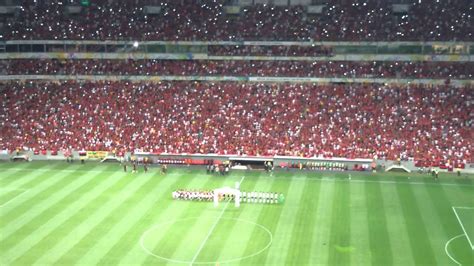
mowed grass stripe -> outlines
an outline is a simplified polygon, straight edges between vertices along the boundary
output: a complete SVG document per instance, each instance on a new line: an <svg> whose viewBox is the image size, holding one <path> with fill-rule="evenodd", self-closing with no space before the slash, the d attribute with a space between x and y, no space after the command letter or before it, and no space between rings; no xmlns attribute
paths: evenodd
<svg viewBox="0 0 474 266"><path fill-rule="evenodd" d="M367 192L365 184L356 183L356 184L350 183L350 189L351 196L350 199L350 241L351 245L354 249L350 254L351 265L371 265L372 261L371 256L372 258L369 236L368 220L367 213L369 212L367 204ZM388 239L379 239L383 242L387 242L390 240Z"/></svg>
<svg viewBox="0 0 474 266"><path fill-rule="evenodd" d="M474 195L474 188L470 189L466 189L465 187L442 187L438 189L441 191L433 190L427 190L432 200L431 201L432 203L439 202L437 206L441 207L435 209L439 211L439 216L443 218L441 221L445 219L446 221L457 220L453 211L452 207L461 207L474 208L474 197L471 195ZM459 232L458 228L453 228L448 226L446 229L451 229L450 234L455 234ZM450 212L446 209L451 209Z"/></svg>
<svg viewBox="0 0 474 266"><path fill-rule="evenodd" d="M474 197L472 196L474 193L474 186L472 187L467 187L460 184L459 186L451 187L447 188L449 187L444 188L446 192L449 191L448 196L453 205L453 206L474 207Z"/></svg>
<svg viewBox="0 0 474 266"><path fill-rule="evenodd" d="M310 259L308 265L326 265L328 264L330 249L329 241L330 237L330 229L332 222L332 216L334 197L333 198L335 188L339 183L333 179L323 182L316 182L321 184L319 195L315 195L318 199L319 206L318 207L314 214L307 214L314 216L314 222L315 228L313 232L311 247L312 252L309 254Z"/></svg>
<svg viewBox="0 0 474 266"><path fill-rule="evenodd" d="M58 259L53 263L57 265L70 265L77 262L85 263L84 261L85 253L92 249L97 249L96 251L106 252L102 249L97 248L99 242L107 236L107 245L109 245L113 238L119 238L115 235L110 235L109 233L115 225L127 218L131 210L145 200L147 196L151 195L151 191L155 190L157 186L163 183L164 178L159 178L159 172L154 173L140 174L135 178L144 181L136 191L130 191L128 186L126 193L122 193L110 195L110 196L118 201L121 201L117 206L109 210L107 216L105 216L101 219L96 219L94 226L88 225L87 232L72 245L71 243L65 243L70 245L69 249L63 248L63 254L58 254ZM100 256L98 253L96 256Z"/></svg>
<svg viewBox="0 0 474 266"><path fill-rule="evenodd" d="M88 235L91 236L91 230L101 224L106 224L105 218L112 215L115 210L122 205L125 201L129 199L141 188L146 185L149 178L143 174L128 174L121 178L114 189L101 194L93 201L89 205L85 207L89 213L86 215L75 215L74 219L78 223L68 226L71 230L63 236L61 240L51 244L49 251L44 257L37 258L35 264L50 264L58 260L63 257L64 261L58 263L64 265L69 265L76 261L69 256L74 253L76 257L83 255L84 251L79 249L75 254L71 248ZM90 238L91 243L95 242L94 238L99 238L101 233L97 232L93 238Z"/></svg>
<svg viewBox="0 0 474 266"><path fill-rule="evenodd" d="M237 227L234 225L244 226L249 225L232 219L246 219L242 217L247 207L255 207L258 205L250 206L251 203L242 202L239 209L234 206L234 202L230 202L221 219L200 252L197 255L195 262L208 261L214 261L219 262L224 260L235 259L241 257L240 254L251 236L249 233L245 234L244 233L252 229ZM269 183L261 171L257 176L253 175L244 180L241 185L243 191L255 191L258 184L262 184ZM269 191L260 186L259 185L258 191ZM251 208L254 215L259 211L255 208ZM225 202L221 202L220 205L226 204ZM262 208L264 204L258 204ZM208 227L206 231L210 231Z"/></svg>
<svg viewBox="0 0 474 266"><path fill-rule="evenodd" d="M192 254L199 244L198 241L203 238L207 231L201 230L196 230L196 228L210 228L212 220L206 218L206 210L215 211L211 202L204 202L175 201L168 198L172 203L168 210L169 214L163 214L162 217L169 217L173 223L168 225L173 228L172 232L167 232L163 234L155 235L153 241L148 240L147 247L157 254L170 259L187 260L191 261L193 254ZM224 186L224 184L228 186L233 185L235 177L225 177L214 175L200 175L201 180L197 179L198 183L190 184L190 189L201 189L208 190ZM166 260L159 259L152 256L146 256L141 260L143 264L152 264L158 262L162 263ZM179 248L183 242L185 245L184 250ZM195 219L191 219L179 222L179 220L198 217ZM183 250L186 254L176 254L176 252L182 252ZM186 238L191 235L191 239Z"/></svg>
<svg viewBox="0 0 474 266"><path fill-rule="evenodd" d="M130 226L125 229L125 233L108 251L98 262L99 265L114 263L127 264L142 264L142 261L151 256L142 249L140 243L140 239L143 233L155 225L160 223L167 222L174 219L173 212L181 209L176 207L172 208L171 206L177 203L172 201L171 196L171 191L180 188L184 189L197 186L195 185L201 182L198 178L190 178L186 175L177 175L169 174L164 178L169 178L179 183L178 187L169 187L169 190L160 192L161 194L158 200L151 205L147 205L139 206L140 212L138 216L142 218L136 220L133 226ZM133 248L130 250L130 243L133 243ZM166 230L167 226L161 229Z"/></svg>
<svg viewBox="0 0 474 266"><path fill-rule="evenodd" d="M411 244L412 252L414 255L415 263L418 265L436 265L437 263L430 238L426 229L427 224L424 221L421 215L421 209L429 207L421 202L418 202L413 192L413 188L410 186L397 186L397 191L402 209L404 218L407 228L408 237ZM419 204L423 204L420 209Z"/></svg>
<svg viewBox="0 0 474 266"><path fill-rule="evenodd" d="M10 201L24 193L25 193L25 190L21 189L13 189L11 190L1 191L0 194L0 207L2 207L10 202Z"/></svg>
<svg viewBox="0 0 474 266"><path fill-rule="evenodd" d="M369 242L369 248L371 252L371 264L375 266L380 265L384 265L388 266L393 265L393 256L388 225L384 203L385 198L381 190L381 183L365 183L365 196L367 209L365 214L367 217L367 227ZM396 235L392 236L396 238ZM361 224L360 226L365 226Z"/></svg>
<svg viewBox="0 0 474 266"><path fill-rule="evenodd" d="M401 183L401 185L381 185L381 190L383 197L384 212L386 216L387 228L389 230L390 242L390 246L392 250L393 258L393 265L415 265L414 254L412 254L412 250L408 232L408 225L405 221L401 205L397 191L397 186L408 186ZM379 243L382 247L383 248L384 243Z"/></svg>
<svg viewBox="0 0 474 266"><path fill-rule="evenodd" d="M0 170L8 170L6 171L12 170L19 167L14 167L18 165L21 167L26 167L31 164L24 162L16 162L4 160L0 160Z"/></svg>
<svg viewBox="0 0 474 266"><path fill-rule="evenodd" d="M41 168L48 171L34 171L22 176L19 176L16 181L11 183L9 187L13 188L17 188L26 191L30 193L34 192L36 189L42 185L44 180L50 177L52 173L60 172L59 174L66 176L67 173L63 173L64 169L71 169L68 167L62 167L61 165L57 165L56 168ZM45 174L49 172L49 175Z"/></svg>
<svg viewBox="0 0 474 266"><path fill-rule="evenodd" d="M474 208L474 197L471 195L474 195L474 186L472 187L468 187L464 186L460 183L459 186L447 187L443 187L444 191L445 192L447 197L451 203L454 207L465 207Z"/></svg>
<svg viewBox="0 0 474 266"><path fill-rule="evenodd" d="M53 168L47 167L45 168L49 170L47 173L43 172L35 171L28 174L24 173L16 173L15 178L11 178L9 184L3 183L0 189L0 195L5 195L11 193L18 194L14 191L19 191L23 193L34 188L44 182L46 182L45 178L46 179L52 175L56 175L55 170L61 169L63 167L60 165L55 165ZM4 215L9 212L7 210L15 209L13 205L12 207L0 209L0 215ZM5 200L0 201L0 206L8 202L13 197L9 197L4 199ZM17 204L21 202L22 201L17 201ZM1 207L5 207L5 205Z"/></svg>
<svg viewBox="0 0 474 266"><path fill-rule="evenodd" d="M14 202L4 208L9 211L2 212L2 219L0 219L2 227L2 233L0 236L0 241L11 244L1 249L6 250L13 247L12 243L20 242L25 237L36 229L37 225L41 225L39 218L42 214L47 212L52 213L55 211L50 208L53 204L59 201L73 189L84 181L87 181L87 175L82 179L70 179L78 176L72 173L66 174L59 171L52 171L49 175L45 176L41 175L37 177L40 183L35 189L30 191L20 200Z"/></svg>
<svg viewBox="0 0 474 266"><path fill-rule="evenodd" d="M464 232L452 208L453 207L465 207L474 208L474 187L471 188L459 185L461 186L453 187L443 187L439 201L443 201L443 202L439 203L440 208L437 209L442 217L441 216L440 221L444 227L445 226L450 239L454 237L465 233ZM447 249L453 257L463 265L474 265L474 251L471 249L470 244L465 236L464 236L451 242ZM432 198L438 197L437 191L429 191ZM459 182L465 181L464 176ZM444 203L443 198L443 197L448 198ZM457 209L458 212L464 210L460 209ZM464 219L461 215L459 219ZM471 243L474 238L471 237ZM467 221L461 220L465 223ZM449 211L446 210L448 207ZM448 206L449 204L453 206ZM466 224L464 224L465 228Z"/></svg>
<svg viewBox="0 0 474 266"><path fill-rule="evenodd" d="M61 171L68 172L85 172L94 174L100 172L115 172L117 169L105 170L93 170L92 168L100 165L104 166L105 165L119 165L116 163L102 163L98 161L91 161L84 164L77 163L69 164L71 163L66 163L62 161L41 161L36 164L40 166L45 164L48 165L64 165L64 169ZM36 172L42 172L49 171L48 169L44 169L36 167L32 167L28 168L22 168L12 167L5 171L18 171L21 173ZM75 167L75 170L69 169L67 167Z"/></svg>
<svg viewBox="0 0 474 266"><path fill-rule="evenodd" d="M317 228L315 221L315 213L317 213L319 202L319 198L321 183L311 182L308 177L303 184L304 188L303 189L301 201L298 208L298 211L295 217L296 222L294 226L290 240L290 247L298 247L291 253L287 255L285 265L295 264L298 265L307 265L309 264L311 249L311 244L313 240L314 232Z"/></svg>
<svg viewBox="0 0 474 266"><path fill-rule="evenodd" d="M36 160L30 161L14 161L4 160L0 160L0 170L5 170L16 169L20 168L24 166L31 167L36 167L40 165L45 165L49 163L44 163L44 161L34 161ZM51 163L55 163L59 161L51 161Z"/></svg>
<svg viewBox="0 0 474 266"><path fill-rule="evenodd" d="M225 208L225 204L223 204L214 209L216 213L211 214L212 216L202 214L199 218L187 220L186 222L178 222L172 226L173 230L173 233L166 233L155 245L156 252L168 258L180 260L189 263L193 261L194 257L201 247L210 231L215 225L219 216ZM145 264L151 263L149 258ZM201 210L205 212L205 208ZM200 206L195 206L199 208Z"/></svg>
<svg viewBox="0 0 474 266"><path fill-rule="evenodd" d="M428 186L413 190L415 198L420 205L420 214L422 218L429 236L428 240L431 242L436 258L437 263L441 265L447 265L453 263L444 252L445 244L450 238L455 236L453 228L456 224L456 218L449 214L452 214L451 204L444 193L443 189L441 187ZM446 224L442 225L444 221ZM437 195L432 195L434 193Z"/></svg>
<svg viewBox="0 0 474 266"><path fill-rule="evenodd" d="M15 172L15 176L13 176L6 182L2 182L1 186L3 191L15 189L29 190L35 188L45 182L54 175L63 174L65 173L58 173L65 168L65 164L55 164L51 166L41 165L40 168L48 171L37 171L19 172ZM2 215L6 213L6 209L2 210Z"/></svg>
<svg viewBox="0 0 474 266"><path fill-rule="evenodd" d="M13 168L11 164L6 164L11 167L7 167L4 169L0 170L2 173L0 176L0 186L3 188L13 187L14 188L19 186L13 183L17 182L22 179L23 176L31 176L28 172L26 173L25 174L24 170L47 169L53 167L53 165L41 164L31 164L25 163L18 167ZM41 171L37 171L35 172L39 172ZM36 173L39 174L41 173Z"/></svg>
<svg viewBox="0 0 474 266"><path fill-rule="evenodd" d="M76 263L82 265L92 265L119 264L121 257L125 255L130 248L130 245L135 246L139 245L139 239L141 235L140 228L153 224L152 217L153 213L161 212L160 205L170 197L168 192L179 187L184 187L193 180L182 176L170 174L166 176L160 175L155 178L159 182L150 186L151 190L146 194L138 195L139 201L129 206L124 206L129 208L118 214L120 216L108 233L99 238L94 241L95 244L90 246L86 253ZM142 256L148 256L143 250L139 250ZM83 244L87 246L87 241Z"/></svg>
<svg viewBox="0 0 474 266"><path fill-rule="evenodd" d="M1 185L6 190L11 189L15 189L28 190L28 197L23 198L23 201L30 200L28 203L25 203L21 201L16 201L16 205L3 208L0 214L8 219L7 215L18 216L22 214L20 213L27 211L31 208L32 204L36 204L36 201L31 201L31 197L34 197L43 191L49 188L49 186L53 185L52 180L58 180L62 178L67 178L73 176L73 174L63 172L63 170L69 166L57 163L50 166L48 166L41 168L46 171L29 171L24 173L20 173L14 180L7 185ZM16 212L13 214L9 213L12 211Z"/></svg>
<svg viewBox="0 0 474 266"><path fill-rule="evenodd" d="M8 174L2 175L0 179L5 179L12 176L11 175L11 174L16 172L17 173L21 171L28 170L40 169L43 167L50 166L56 163L50 163L50 164L42 162L13 162L1 163L3 161L0 161L0 167L0 171L4 171L1 173L10 173Z"/></svg>
<svg viewBox="0 0 474 266"><path fill-rule="evenodd" d="M179 213L175 211L174 217L178 220L193 217L200 217L197 219L192 219L183 223L179 223L175 226L181 226L181 230L174 230L170 233L162 234L160 238L155 241L150 248L159 252L164 257L187 261L191 261L194 255L214 222L214 220L208 217L217 218L225 204L220 204L218 208L214 208L212 202L175 202L181 206L176 206ZM194 188L199 189L212 189L221 187L225 184L230 187L235 183L227 177L216 176L213 178L208 178L206 182L202 182ZM144 264L151 264L158 259L149 255L144 262Z"/></svg>
<svg viewBox="0 0 474 266"><path fill-rule="evenodd" d="M246 245L253 240L253 234L244 228L246 234L242 234L241 227L237 227L234 225L244 226L249 225L233 220L228 220L228 223L218 225L213 235L217 237L221 236L221 239L212 240L222 244L214 249L216 250L209 250L209 245L205 246L197 260L201 261L206 260L212 260L220 262L231 259L238 259L231 264L240 262L239 258L240 258L249 254L244 254ZM225 218L235 218L253 222L263 208L267 208L267 206L260 204L243 202L238 210L231 205L223 216ZM246 178L241 185L241 190L246 192L259 191L270 191L272 182L273 182L266 173L246 173ZM225 230L227 226L229 226L229 230ZM249 229L253 230L253 227Z"/></svg>
<svg viewBox="0 0 474 266"><path fill-rule="evenodd" d="M273 235L273 243L266 251L257 256L241 261L240 265L261 265L274 263L281 263L286 255L288 249L282 249L282 247L289 247L286 239L291 233L294 221L290 215L292 213L296 213L298 200L301 198L302 186L297 184L293 179L287 179L288 177L276 175L271 186L270 191L281 193L283 193L286 199L282 205L274 206L270 206L262 209L257 218L256 223L265 226ZM245 249L244 254L248 254L257 249L254 242L249 242ZM261 229L255 228L253 234L258 234Z"/></svg>
<svg viewBox="0 0 474 266"><path fill-rule="evenodd" d="M171 189L164 192L163 197L156 204L148 206L143 206L142 213L143 213L142 220L138 220L135 224L131 225L126 234L127 238L121 239L118 245L113 247L98 263L100 265L106 264L111 261L116 261L122 264L149 264L164 263L164 261L156 258L146 253L139 244L140 239L144 232L157 224L185 217L192 217L199 216L200 212L204 206L191 208L190 202L176 201L171 198L171 192L180 188L189 189L207 188L209 189L213 188L212 184L223 179L215 179L215 176L209 176L200 174L196 175L192 173L185 173L171 178L181 179L185 182L178 186L169 188ZM129 243L136 243L130 250ZM150 245L149 250L155 247ZM123 241L132 241L127 243Z"/></svg>
<svg viewBox="0 0 474 266"><path fill-rule="evenodd" d="M65 209L63 218L59 224L57 221L58 219L51 220L45 225L49 228L55 228L47 233L36 239L35 245L31 246L25 253L30 254L39 254L34 256L23 256L14 261L21 265L24 264L32 265L36 263L47 264L51 264L50 256L55 260L54 253L61 252L62 246L65 238L71 237L79 237L88 230L77 230L88 218L98 212L101 207L113 198L108 197L108 193L114 193L121 190L129 184L131 178L119 170L112 174L108 173L97 178L108 178L108 182L103 184L104 189L93 194L85 191L86 196L80 200L83 205ZM40 256L44 246L48 246L48 252L45 252ZM38 260L44 260L44 263L40 261Z"/></svg>
<svg viewBox="0 0 474 266"><path fill-rule="evenodd" d="M459 186L457 187L441 187L440 191L432 190L427 190L431 198L431 202L436 205L435 210L438 212L439 220L442 225L445 229L443 230L449 239L456 236L464 233L460 224L456 217L452 207L469 207L474 209L474 187L470 188L463 186ZM452 242L448 247L449 252L453 256L463 265L474 265L474 253L471 249L467 238L463 237L463 239L458 239ZM471 236L471 242L473 239Z"/></svg>
<svg viewBox="0 0 474 266"><path fill-rule="evenodd" d="M298 225L296 222L296 216L297 216L301 206L301 201L303 198L304 187L309 183L307 177L297 177L299 180L295 181L291 180L288 184L288 191L285 195L285 201L283 205L281 205L281 210L278 222L273 233L273 242L266 254L266 259L265 263L270 264L285 262L287 257L295 257L291 252L293 249L289 248L291 243L290 240L294 233L299 230ZM281 179L274 182L282 182Z"/></svg>
<svg viewBox="0 0 474 266"><path fill-rule="evenodd" d="M101 178L100 174L94 175L87 175L83 177L79 175L70 181L68 186L61 188L55 193L51 193L47 203L38 208L39 212L35 211L36 215L21 228L16 235L17 237L21 236L21 241L16 241L17 246L11 249L10 256L12 260L12 264L16 263L21 264L31 264L43 252L45 246L52 246L38 244L39 242L50 236L51 232L57 232L59 228L63 230L53 242L62 237L62 236L71 229L58 227L70 219L73 214L82 209L82 207L87 205L88 201L86 200L91 193L101 193L107 185L114 181L107 178ZM46 204L46 208L42 208ZM21 260L16 262L14 260Z"/></svg>
<svg viewBox="0 0 474 266"><path fill-rule="evenodd" d="M336 185L333 196L334 198L332 208L332 223L330 227L329 246L330 246L328 262L329 265L350 265L351 262L350 257L352 252L354 252L354 247L351 246L350 231L351 229L350 224L351 214L350 216L351 192L350 188L351 184L348 182L341 182Z"/></svg>
<svg viewBox="0 0 474 266"><path fill-rule="evenodd" d="M451 264L443 250L438 253L438 246L446 242L440 243L439 237L452 238L446 230L454 232L454 236L459 235L462 231L451 209L445 213L447 205L461 206L474 205L474 187L468 187L459 180L459 187L453 183L445 186L424 178L412 178L417 184L409 184L409 180L398 182L398 176L384 174L380 176L361 176L361 180L370 182L356 182L335 178L326 178L322 180L317 178L310 178L321 186L318 197L319 203L313 218L315 225L313 232L313 240L309 241L311 248L310 259L308 265L328 265L328 245L324 245L328 238L330 225L333 221L332 207L337 198L333 198L334 188L342 183L348 183L351 187L351 203L357 203L360 192L368 195L362 200L367 202L365 218L368 222L365 226L369 232L366 237L370 247L374 245L389 251L393 255L390 261L374 264L374 257L376 253L372 248L372 260L366 264L379 265L416 265L404 218L404 213L401 207L400 196L397 190L398 186L410 186L412 190L415 201L420 202L418 207L421 220L426 226L426 230L435 255L434 259L437 264ZM133 193L126 191L130 184L124 187L119 191L110 191L104 199L112 207L109 212L98 214L100 210L91 210L88 214L96 217L87 216L88 225L82 223L72 229L88 232L79 232L77 240L72 238L72 242L67 241L69 231L57 235L57 243L51 248L46 245L36 250L34 254L25 254L24 256L37 256L36 262L42 264L61 264L102 265L119 264L123 265L158 264L167 264L166 261L157 259L147 260L148 255L140 247L138 243L140 235L151 226L159 221L153 221L155 213L142 218L144 212L153 204L155 212L161 212L167 209L166 213L158 216L160 221L165 221L178 217L182 209L179 203L170 199L172 190L181 187L181 185L172 186L178 180L195 180L200 186L211 177L197 174L204 171L190 171L181 169L177 170L171 169L170 174L165 177L169 179L159 183L157 190L147 188L148 195L138 195L142 190ZM208 258L216 258L220 262L222 258L243 254L247 251L255 251L247 248L250 244L256 249L259 240L266 237L256 230L252 235L244 229L238 230L241 225L230 222L219 223L201 252L197 262L202 261ZM261 204L243 205L239 210L229 206L223 217L240 217L254 222L264 211L268 211L267 216L275 216L275 212L281 212L282 206L270 206ZM69 166L63 163L64 169L58 170L59 174L47 182L31 183L33 193L46 188L66 175L73 172L77 174L88 173L81 177L70 178L70 182L81 182L99 171L95 169L88 171L89 164L82 168L80 165ZM368 251L358 245L359 241L354 235L363 234L363 230L359 232L352 232L357 219L364 220L356 214L364 211L359 204L354 204L350 210L351 235L350 239L354 248L351 254L351 265L360 262L359 250ZM33 217L45 210L56 203L49 204L49 200L57 201L65 194L61 188L49 194L40 193L41 203L35 204L24 214ZM389 228L387 233L388 237L379 236L383 230L375 229L370 224L370 219L373 215L369 201L376 209L383 208L380 212L387 216L385 229ZM265 175L257 176L256 172L249 172L249 176L244 182L243 187L249 184L255 185L255 190L272 191L261 186L274 186L274 181ZM44 231L54 230L54 219L62 219L60 215L53 217L46 226L40 222L30 225L33 230L31 241L35 242L39 237L47 235ZM308 173L304 171L282 172L282 186L287 186L293 182L305 183L310 180L298 176ZM467 253L461 241L468 242L464 239L453 241L449 248L453 255L461 254L459 259L468 257L467 266L472 262L472 253ZM192 202L193 208L189 210L195 218L204 219L213 213L218 213L219 209L198 207L202 203ZM119 205L128 202L123 208L124 218L116 221L112 221L110 225L102 225L112 214L115 205L108 197L116 198ZM136 221L141 221L139 226L142 230L136 240L131 236L122 245L125 251L120 251L113 249L129 231ZM43 173L55 172L44 168L43 171L28 170L21 173L27 173L12 184L28 183ZM186 240L178 239L177 248L173 250L173 254L181 254L194 256L195 250L187 250ZM3 215L21 205L26 198L22 197L9 203L4 212L0 209L0 220L3 220ZM0 265L11 265L12 252L3 252L3 241L0 246ZM66 205L60 205L53 212L60 212L80 199L78 192L72 201ZM293 253L298 253L302 245L294 246L290 243L284 252ZM368 197L372 193L370 187L375 184L379 184L380 196ZM29 237L22 240L20 235L19 249L28 250ZM241 176L233 175L226 179L226 185L232 186ZM283 255L282 260L274 264L297 264ZM12 216L17 222L6 221L0 221L0 223L9 222L9 228L15 227L16 222L22 223L22 219ZM265 220L265 226L275 228L279 219L269 221ZM378 182L379 178L387 176L397 182L392 183ZM238 241L231 241L230 234L239 236L239 232L245 235L244 240L237 237ZM107 169L100 167L106 175L114 174L118 169ZM230 265L239 264L246 265L251 264L251 259L229 264ZM266 264L264 260L254 259L254 265ZM6 230L0 225L0 239ZM288 242L294 242L291 235L284 238ZM437 189L442 189L446 194L439 196ZM131 201L135 196L141 199L137 202ZM359 191L359 186L364 186L365 192ZM299 205L306 205L306 201L300 200ZM430 225L430 219L439 220ZM226 239L213 239L224 235ZM375 245L371 243L372 231ZM74 191L73 187L65 188L70 191ZM302 265L304 259L296 261ZM35 259L31 258L28 262L33 263ZM429 205L431 209L426 209L424 205ZM84 246L76 245L84 241ZM74 172L70 167L79 169ZM205 230L200 227L193 230ZM96 231L94 236L90 230ZM379 220L373 222L378 225ZM58 254L54 250L61 250ZM418 261L425 261L425 257ZM200 238L195 241L199 244ZM325 217L320 217L319 212ZM59 248L64 245L64 250ZM275 229L271 230L275 235ZM464 264L466 260L460 260ZM47 164L46 168L52 167ZM29 225L26 229L31 230ZM423 184L426 180L427 186ZM446 181L442 179L440 183ZM83 211L88 212L88 208ZM51 251L54 255L50 256Z"/></svg>

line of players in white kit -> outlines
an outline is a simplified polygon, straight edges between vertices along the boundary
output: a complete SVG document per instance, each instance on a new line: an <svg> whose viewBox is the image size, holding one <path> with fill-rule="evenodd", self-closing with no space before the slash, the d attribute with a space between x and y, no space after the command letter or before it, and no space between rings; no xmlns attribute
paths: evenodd
<svg viewBox="0 0 474 266"><path fill-rule="evenodd" d="M281 203L280 199L284 196L280 193L270 192L241 192L241 202L256 203L265 203L272 204Z"/></svg>
<svg viewBox="0 0 474 266"><path fill-rule="evenodd" d="M241 191L240 202L251 203L261 203L272 204L281 203L283 198L283 194L279 193L271 192L244 192ZM180 200L203 201L213 201L214 195L214 191L200 190L187 190L182 189L172 192L173 199ZM233 194L219 194L219 201L234 201L235 195Z"/></svg>

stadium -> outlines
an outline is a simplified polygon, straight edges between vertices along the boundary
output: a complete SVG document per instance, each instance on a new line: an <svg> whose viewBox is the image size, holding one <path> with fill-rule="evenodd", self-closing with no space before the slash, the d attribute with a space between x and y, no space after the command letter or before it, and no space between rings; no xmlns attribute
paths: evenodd
<svg viewBox="0 0 474 266"><path fill-rule="evenodd" d="M474 1L468 0L43 0L0 0L0 265L412 265L474 265Z"/></svg>

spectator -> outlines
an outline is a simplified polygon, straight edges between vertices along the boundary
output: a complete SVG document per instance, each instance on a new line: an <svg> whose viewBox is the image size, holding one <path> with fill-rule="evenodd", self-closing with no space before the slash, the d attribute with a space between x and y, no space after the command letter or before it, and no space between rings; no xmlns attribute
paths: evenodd
<svg viewBox="0 0 474 266"><path fill-rule="evenodd" d="M240 61L180 60L58 60L0 60L0 64L6 65L6 72L11 75L40 74L58 75L62 74L109 75L107 74L122 75L179 75L191 76L195 75L208 76L228 75L233 76L278 76L301 77L344 77L375 78L379 77L386 78L421 78L456 79L473 79L474 62L401 62L379 61L369 62L347 61L320 61L316 62L306 61Z"/></svg>
<svg viewBox="0 0 474 266"><path fill-rule="evenodd" d="M473 5L471 0L417 1L409 5L408 13L401 14L393 13L390 5L383 1L373 0L341 1L329 2L320 14L316 16L306 12L306 7L294 6L253 5L242 9L239 15L225 14L223 6L226 1L220 0L144 1L127 0L119 1L96 0L90 7L83 7L81 13L76 15L66 13L63 1L36 1L26 0L17 16L5 19L4 38L8 40L27 39L54 40L163 40L173 41L178 40L218 40L222 41L235 40L354 41L474 41L472 15ZM156 15L145 14L144 7L148 4L161 6L161 13Z"/></svg>
<svg viewBox="0 0 474 266"><path fill-rule="evenodd" d="M425 161L436 164L457 164L473 160L472 114L466 110L472 109L473 91L470 87L429 86L415 85L404 87L371 84L331 85L245 83L226 82L212 83L188 82L135 83L123 82L89 82L81 83L69 81L65 82L12 82L1 88L0 124L0 149L61 150L133 150L138 148L144 151L176 153L212 153L227 154L317 156L330 157L395 159Z"/></svg>

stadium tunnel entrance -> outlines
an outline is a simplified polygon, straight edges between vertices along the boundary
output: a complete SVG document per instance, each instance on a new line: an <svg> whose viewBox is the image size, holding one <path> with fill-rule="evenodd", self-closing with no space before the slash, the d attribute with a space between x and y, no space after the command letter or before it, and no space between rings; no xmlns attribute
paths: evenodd
<svg viewBox="0 0 474 266"><path fill-rule="evenodd" d="M266 170L266 166L269 162L272 166L273 164L273 158L256 157L242 158L243 157L234 158L230 157L229 160L232 166L231 168L233 169L250 170Z"/></svg>

